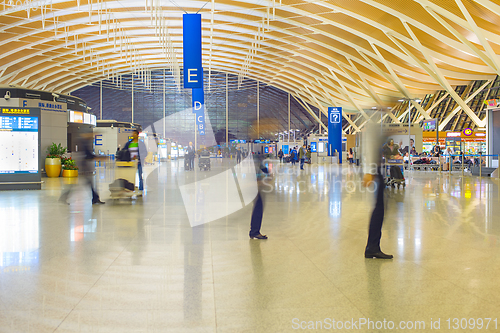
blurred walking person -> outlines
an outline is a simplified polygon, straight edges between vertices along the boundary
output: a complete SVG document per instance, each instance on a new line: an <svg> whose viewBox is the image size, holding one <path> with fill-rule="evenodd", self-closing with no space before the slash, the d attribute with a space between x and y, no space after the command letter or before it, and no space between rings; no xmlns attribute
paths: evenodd
<svg viewBox="0 0 500 333"><path fill-rule="evenodd" d="M252 213L251 218L250 231L249 233L250 239L268 239L267 235L263 235L260 231L262 223L264 208L264 200L262 188L264 179L268 176L268 171L267 167L263 163L264 159L265 159L263 154L257 154L253 156L255 165L257 180L258 191L257 195L255 199Z"/></svg>
<svg viewBox="0 0 500 333"><path fill-rule="evenodd" d="M93 151L93 131L88 133L80 133L76 139L77 151L73 154L75 162L79 169L79 177L89 186L92 193L92 204L105 204L101 200L95 188L94 180L95 162L96 159L107 159L104 157L96 156ZM68 200L73 190L73 186L69 186L64 192L59 199L60 202L68 204Z"/></svg>
<svg viewBox="0 0 500 333"><path fill-rule="evenodd" d="M363 156L365 160L363 164L364 172L363 185L368 186L375 185L375 205L370 218L367 244L365 250L365 258L388 259L392 259L393 255L386 254L381 251L380 244L385 211L384 202L384 190L385 186L384 179L381 173L381 165L382 155L381 148L384 142L382 134L378 126L371 123L363 134Z"/></svg>

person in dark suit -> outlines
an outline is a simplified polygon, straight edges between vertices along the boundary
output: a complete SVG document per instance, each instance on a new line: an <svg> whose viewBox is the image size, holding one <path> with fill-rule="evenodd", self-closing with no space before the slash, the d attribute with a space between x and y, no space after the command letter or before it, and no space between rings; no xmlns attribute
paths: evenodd
<svg viewBox="0 0 500 333"><path fill-rule="evenodd" d="M194 166L195 152L194 147L192 142L189 142L189 147L188 145L187 150L185 158L189 159L188 160L189 170L194 170Z"/></svg>
<svg viewBox="0 0 500 333"><path fill-rule="evenodd" d="M236 152L236 159L237 161L235 162L239 163L241 162L242 156L242 152L240 147L237 147Z"/></svg>

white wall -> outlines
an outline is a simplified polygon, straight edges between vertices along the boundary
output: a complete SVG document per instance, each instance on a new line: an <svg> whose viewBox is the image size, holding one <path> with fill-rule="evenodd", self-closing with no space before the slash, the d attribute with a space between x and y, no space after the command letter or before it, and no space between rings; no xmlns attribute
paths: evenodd
<svg viewBox="0 0 500 333"><path fill-rule="evenodd" d="M129 136L131 136L133 130L132 129L116 127L95 127L94 130L95 147L95 151L97 154L100 150L106 154L115 154L115 153L119 144L123 148L127 141Z"/></svg>
<svg viewBox="0 0 500 333"><path fill-rule="evenodd" d="M41 111L41 152L40 161L41 169L44 170L44 166L47 148L53 143L59 144L60 143L63 147L67 147L67 118L68 116L66 112L45 111Z"/></svg>

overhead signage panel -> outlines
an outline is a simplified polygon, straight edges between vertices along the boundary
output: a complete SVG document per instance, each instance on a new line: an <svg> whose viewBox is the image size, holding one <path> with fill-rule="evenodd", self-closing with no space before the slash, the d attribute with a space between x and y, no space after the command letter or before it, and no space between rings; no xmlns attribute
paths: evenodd
<svg viewBox="0 0 500 333"><path fill-rule="evenodd" d="M196 127L200 135L205 135L205 112L204 93L203 88L192 89L192 101L193 113L195 113L196 121Z"/></svg>
<svg viewBox="0 0 500 333"><path fill-rule="evenodd" d="M340 155L342 151L342 107L329 107L328 110L329 119L328 126L328 147L327 151L329 156L333 155L335 151ZM342 159L339 157L339 163L342 163Z"/></svg>
<svg viewBox="0 0 500 333"><path fill-rule="evenodd" d="M201 14L183 14L183 70L184 88L203 88L202 48L202 37Z"/></svg>
<svg viewBox="0 0 500 333"><path fill-rule="evenodd" d="M425 131L435 131L436 129L436 121L435 119L431 119L429 120L424 120L422 123L422 129Z"/></svg>

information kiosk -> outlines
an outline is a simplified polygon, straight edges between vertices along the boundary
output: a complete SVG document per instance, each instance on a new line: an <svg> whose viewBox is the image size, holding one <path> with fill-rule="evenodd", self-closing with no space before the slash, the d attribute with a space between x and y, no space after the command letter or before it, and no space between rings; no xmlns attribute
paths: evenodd
<svg viewBox="0 0 500 333"><path fill-rule="evenodd" d="M41 175L39 167L40 145L41 138L40 127L40 108L32 108L0 107L0 190L17 190L26 189L37 190L41 189Z"/></svg>

